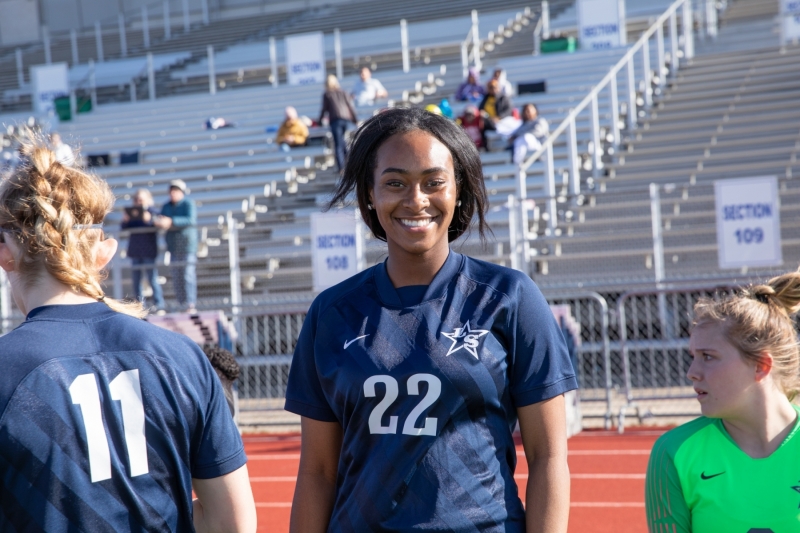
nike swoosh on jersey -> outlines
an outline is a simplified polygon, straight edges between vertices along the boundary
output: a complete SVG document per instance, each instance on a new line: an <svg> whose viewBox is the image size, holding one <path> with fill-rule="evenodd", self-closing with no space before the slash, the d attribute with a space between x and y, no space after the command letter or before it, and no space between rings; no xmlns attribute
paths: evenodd
<svg viewBox="0 0 800 533"><path fill-rule="evenodd" d="M701 479L706 480L708 480L721 475L725 473L725 471L724 471L720 473L707 476L706 476L704 472L701 473Z"/></svg>
<svg viewBox="0 0 800 533"><path fill-rule="evenodd" d="M368 334L357 337L350 341L345 341L343 349L347 349L350 345L358 340L359 340L368 336L370 335Z"/></svg>

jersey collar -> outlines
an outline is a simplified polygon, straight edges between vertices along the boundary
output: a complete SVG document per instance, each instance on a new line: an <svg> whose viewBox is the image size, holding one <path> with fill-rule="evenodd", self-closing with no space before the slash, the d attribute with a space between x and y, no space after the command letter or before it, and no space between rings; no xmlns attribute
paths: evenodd
<svg viewBox="0 0 800 533"><path fill-rule="evenodd" d="M422 303L440 298L445 294L448 286L455 276L461 271L464 260L464 256L451 250L445 262L435 276L428 288L423 298ZM375 279L379 296L383 304L389 307L399 308L403 307L399 296L388 275L386 268L386 261L375 267Z"/></svg>
<svg viewBox="0 0 800 533"><path fill-rule="evenodd" d="M38 307L30 311L25 320L52 320L81 321L101 318L114 313L105 303L99 302L73 305L47 305Z"/></svg>

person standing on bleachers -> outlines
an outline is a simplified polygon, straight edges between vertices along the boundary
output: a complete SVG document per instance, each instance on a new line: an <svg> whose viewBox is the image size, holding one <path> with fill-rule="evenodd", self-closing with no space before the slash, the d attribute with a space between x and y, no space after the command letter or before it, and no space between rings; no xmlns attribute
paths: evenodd
<svg viewBox="0 0 800 533"><path fill-rule="evenodd" d="M290 105L285 108L285 119L281 124L277 132L276 141L279 145L282 151L288 152L293 147L304 146L309 135L309 129L298 116L296 109Z"/></svg>
<svg viewBox="0 0 800 533"><path fill-rule="evenodd" d="M149 190L142 188L137 191L133 198L133 206L125 209L121 225L122 229L134 230L129 234L127 256L131 261L132 266L131 275L134 293L136 300L144 304L145 300L142 289L141 281L144 273L152 289L154 303L157 310L162 312L165 307L162 290L158 282L158 271L155 265L158 252L156 220L159 216L157 211L154 207L154 200Z"/></svg>
<svg viewBox="0 0 800 533"><path fill-rule="evenodd" d="M324 117L327 113L334 144L334 149L338 173L343 170L347 153L347 148L345 140L345 133L350 125L357 123L357 116L353 105L348 95L341 88L337 77L331 74L327 76L326 87L322 100L322 109L320 114L319 123L322 123Z"/></svg>
<svg viewBox="0 0 800 533"><path fill-rule="evenodd" d="M360 81L356 82L351 95L356 106L359 107L373 106L376 100L388 98L388 93L380 81L372 77L371 70L367 67L362 67L360 74Z"/></svg>
<svg viewBox="0 0 800 533"><path fill-rule="evenodd" d="M187 312L195 312L197 289L196 269L197 257L197 221L196 208L194 202L186 197L187 193L186 183L182 180L178 179L170 181L169 190L170 201L162 207L161 214L156 221L156 226L167 230L166 237L167 249L170 254L170 271L174 286L177 301L181 310Z"/></svg>
<svg viewBox="0 0 800 533"><path fill-rule="evenodd" d="M549 134L549 124L545 119L538 116L538 109L534 104L530 103L523 106L522 119L522 124L513 132L509 138L510 144L508 148L513 151L513 162L520 165L524 160L527 153L539 150Z"/></svg>

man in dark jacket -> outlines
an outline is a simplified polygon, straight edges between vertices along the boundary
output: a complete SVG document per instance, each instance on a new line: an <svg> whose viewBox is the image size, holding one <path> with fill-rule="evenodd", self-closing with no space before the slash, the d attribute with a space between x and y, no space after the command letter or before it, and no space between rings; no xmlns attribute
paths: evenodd
<svg viewBox="0 0 800 533"><path fill-rule="evenodd" d="M197 237L197 223L196 208L193 201L185 197L187 193L186 184L180 179L170 181L169 191L170 201L162 207L161 215L156 222L157 226L167 230L166 237L167 249L170 253L170 270L175 289L176 298L181 309L187 312L194 312L195 308L197 292L196 267Z"/></svg>
<svg viewBox="0 0 800 533"><path fill-rule="evenodd" d="M127 257L131 259L132 268L131 274L134 293L137 300L144 303L144 297L141 284L142 274L146 275L153 292L152 296L157 310L162 312L165 306L161 287L158 282L158 271L155 265L158 252L156 221L159 215L157 210L153 206L154 202L150 191L146 189L139 189L133 197L133 207L126 208L123 217L121 228L129 230Z"/></svg>

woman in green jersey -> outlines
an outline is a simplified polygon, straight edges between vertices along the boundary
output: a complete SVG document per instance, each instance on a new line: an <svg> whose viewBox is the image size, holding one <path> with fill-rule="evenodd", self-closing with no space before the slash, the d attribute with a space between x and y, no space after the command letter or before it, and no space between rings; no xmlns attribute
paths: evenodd
<svg viewBox="0 0 800 533"><path fill-rule="evenodd" d="M686 376L692 381L703 416L668 432L655 443L649 463L646 484L646 504L648 525L651 533L795 533L800 531L800 437L798 433L798 407L792 403L800 390L800 356L797 333L792 317L800 308L800 272L783 275L720 300L705 299L697 302L689 350L693 359Z"/></svg>

